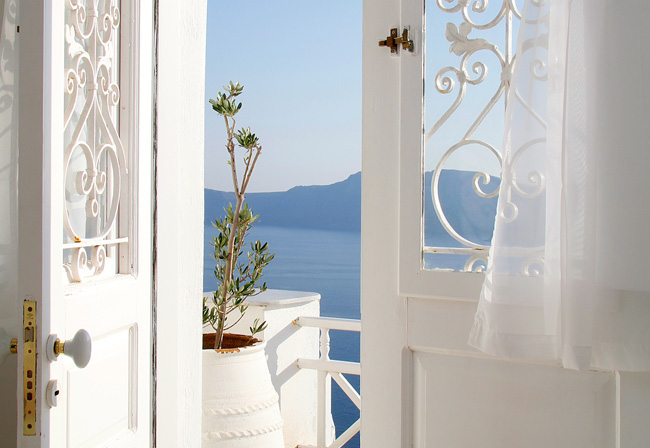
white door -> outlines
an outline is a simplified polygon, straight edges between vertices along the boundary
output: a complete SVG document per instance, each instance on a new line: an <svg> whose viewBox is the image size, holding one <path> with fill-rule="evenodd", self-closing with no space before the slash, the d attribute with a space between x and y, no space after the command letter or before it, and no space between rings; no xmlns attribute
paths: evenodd
<svg viewBox="0 0 650 448"><path fill-rule="evenodd" d="M490 218L489 193L496 190L495 181L484 186L480 175L475 187L474 171L499 174L499 151L508 72L512 59L519 12L523 2L500 1L380 0L364 3L362 245L362 442L363 446L468 447L584 447L645 446L650 437L640 419L648 417L649 375L612 372L574 372L552 364L517 362L489 357L467 345L484 274L479 272L486 258L485 225L467 220L478 215L475 205L469 206L469 214L463 215L463 201L489 201L481 213ZM399 37L406 26L413 41L414 53L401 48L394 53L378 42L386 39L394 27ZM438 191L448 195L451 184L454 196L434 205ZM473 172L443 171L439 168Z"/></svg>
<svg viewBox="0 0 650 448"><path fill-rule="evenodd" d="M152 351L151 347L152 281L152 2L148 0L91 0L46 2L27 0L19 2L20 81L19 248L18 296L29 314L27 326L36 325L34 336L29 329L19 335L17 385L23 399L18 401L18 447L150 446L152 435ZM47 356L49 335L57 334L61 341L72 339L82 328L88 332L92 341L92 355L86 368L77 368L71 357L61 354L53 361ZM31 340L37 355L33 365L22 352L29 349ZM71 343L65 343L64 352L72 351ZM47 387L57 382L50 395Z"/></svg>

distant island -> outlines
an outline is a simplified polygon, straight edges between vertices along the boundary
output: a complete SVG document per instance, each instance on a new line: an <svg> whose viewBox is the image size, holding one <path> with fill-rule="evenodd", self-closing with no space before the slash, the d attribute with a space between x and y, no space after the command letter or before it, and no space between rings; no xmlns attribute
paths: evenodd
<svg viewBox="0 0 650 448"><path fill-rule="evenodd" d="M257 225L291 228L302 228L337 231L359 232L361 228L361 172L350 175L346 180L329 185L319 186L298 186L284 192L254 193L247 194L247 203L260 218ZM475 241L489 244L493 230L496 207L496 198L484 199L474 192L472 182L474 172L451 170L443 170L440 179L441 201L448 220L461 234ZM431 198L431 186L432 172L426 172L425 177L425 217L425 233L428 244L442 244L452 241L437 219ZM215 218L223 215L224 208L234 200L234 193L205 189L205 225L213 222ZM493 191L498 188L500 179L493 177L490 185L483 188L487 191Z"/></svg>

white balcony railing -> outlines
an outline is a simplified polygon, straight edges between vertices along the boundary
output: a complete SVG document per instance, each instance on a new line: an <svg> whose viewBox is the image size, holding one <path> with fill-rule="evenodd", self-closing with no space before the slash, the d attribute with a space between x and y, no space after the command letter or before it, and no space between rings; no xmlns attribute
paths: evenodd
<svg viewBox="0 0 650 448"><path fill-rule="evenodd" d="M361 411L361 400L359 394L343 375L360 375L360 363L332 360L330 358L330 339L329 330L361 332L361 322L356 320L333 318L301 316L293 321L294 325L305 327L320 328L320 357L316 359L299 358L296 362L299 369L309 369L317 371L318 402L317 417L317 448L340 448L360 431L360 418L355 422L337 438L333 440L333 434L328 434L330 426L331 412L331 379L334 379L341 389L355 405ZM307 445L299 445L299 448L314 448Z"/></svg>
<svg viewBox="0 0 650 448"><path fill-rule="evenodd" d="M246 334L255 319L268 322L262 336L267 343L266 352L271 380L280 397L280 408L284 424L283 431L286 448L329 448L342 447L360 431L360 420L354 423L336 438L331 409L331 380L333 379L357 408L361 406L360 395L343 375L360 375L360 364L330 359L330 330L360 332L361 324L359 320L320 317L320 297L319 293L279 290L269 290L246 301L249 306L245 316L231 331ZM205 296L211 296L212 292L206 292Z"/></svg>

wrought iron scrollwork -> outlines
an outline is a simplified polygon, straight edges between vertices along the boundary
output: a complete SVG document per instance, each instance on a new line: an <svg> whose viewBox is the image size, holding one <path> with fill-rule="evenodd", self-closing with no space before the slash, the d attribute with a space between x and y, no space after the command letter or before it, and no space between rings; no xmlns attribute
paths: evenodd
<svg viewBox="0 0 650 448"><path fill-rule="evenodd" d="M65 266L71 281L80 282L82 278L96 276L105 269L107 246L116 244L118 215L121 197L127 186L127 167L125 150L120 139L118 106L120 101L120 89L118 84L120 17L119 1L114 0L65 0L66 16L65 32L66 54L64 127L65 133L64 172L66 191L64 204L64 250L69 251Z"/></svg>
<svg viewBox="0 0 650 448"><path fill-rule="evenodd" d="M460 24L449 22L445 28L445 38L450 42L449 51L460 58L457 66L446 66L439 69L434 77L434 88L437 93L445 95L456 93L456 98L424 135L425 144L456 114L467 96L469 86L481 86L488 78L488 65L485 61L488 57L496 58L500 72L493 76L499 82L486 105L473 117L462 116L457 119L468 124L461 139L447 147L437 163L432 177L431 190L434 209L442 227L458 243L458 247L423 247L423 253L467 255L462 271L481 272L486 268L489 246L462 235L450 222L445 213L440 197L440 176L451 156L469 147L482 148L494 157L501 171L500 188L487 188L492 178L488 172L477 172L472 179L472 186L475 194L484 199L497 197L501 188L505 199L500 208L500 218L509 221L517 219L519 211L515 203L509 200L513 194L528 198L540 196L545 188L545 178L540 172L531 172L519 179L514 168L526 152L545 142L535 138L519 148L510 148L510 153L506 155L501 147L476 137L477 131L488 115L502 99L507 107L510 101L515 101L543 127L547 124L526 101L518 91L514 91L514 98L510 98L510 86L518 58L512 43L516 24L522 20L522 14L515 0L502 0L499 8L489 8L490 0L436 0L437 9L448 14L454 14ZM496 29L505 31L505 47L504 51L484 37L473 37L472 33ZM547 65L542 59L533 57L529 69L536 80L545 81L547 74ZM523 269L524 275L534 275L543 269L543 259L531 260ZM521 52L525 53L534 48L545 48L546 43L539 39L522 42ZM544 8L548 0L534 0L529 4L534 8ZM543 15L535 23L544 24L546 19ZM484 16L485 20L476 19Z"/></svg>

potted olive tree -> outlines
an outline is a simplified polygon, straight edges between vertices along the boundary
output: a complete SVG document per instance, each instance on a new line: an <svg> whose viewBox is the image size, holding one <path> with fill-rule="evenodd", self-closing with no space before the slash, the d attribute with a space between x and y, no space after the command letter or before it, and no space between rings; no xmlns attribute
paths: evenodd
<svg viewBox="0 0 650 448"><path fill-rule="evenodd" d="M216 332L203 335L203 412L202 447L283 447L282 424L278 404L278 396L272 385L264 354L265 342L253 337L266 328L266 323L256 320L250 328L250 335L237 335L225 333L243 318L247 308L245 300L266 290L266 284L261 282L262 271L273 258L266 243L258 241L246 245L246 235L257 218L245 202L245 194L262 148L257 137L249 128L236 130L236 115L243 105L236 100L244 88L238 83L230 82L211 104L214 111L224 118L227 133L226 147L236 201L225 210L225 216L213 222L219 233L213 240L215 264L214 274L218 281L218 289L203 302L203 324L213 328ZM243 173L237 170L239 161L243 162Z"/></svg>

